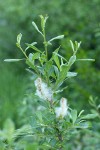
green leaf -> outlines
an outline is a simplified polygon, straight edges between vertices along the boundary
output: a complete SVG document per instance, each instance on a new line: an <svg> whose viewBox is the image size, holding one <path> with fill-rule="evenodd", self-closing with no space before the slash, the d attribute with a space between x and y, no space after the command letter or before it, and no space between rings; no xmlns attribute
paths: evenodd
<svg viewBox="0 0 100 150"><path fill-rule="evenodd" d="M32 61L32 60L33 54L31 52L29 55L29 60ZM34 62L32 62L32 63L33 63Z"/></svg>
<svg viewBox="0 0 100 150"><path fill-rule="evenodd" d="M38 52L42 53L38 48L31 44L26 43L26 44L28 47L29 48L31 48ZM27 48L25 49L27 50Z"/></svg>
<svg viewBox="0 0 100 150"><path fill-rule="evenodd" d="M97 117L99 115L97 114L89 114L84 116L83 115L82 119L93 119Z"/></svg>
<svg viewBox="0 0 100 150"><path fill-rule="evenodd" d="M16 42L17 46L20 46L20 43L22 36L21 32L19 35L18 33L17 40L17 44Z"/></svg>
<svg viewBox="0 0 100 150"><path fill-rule="evenodd" d="M53 54L57 55L59 57L66 62L68 62L64 57L54 51Z"/></svg>
<svg viewBox="0 0 100 150"><path fill-rule="evenodd" d="M67 88L69 87L67 86L65 87L60 90L53 92L57 94L58 93L62 92Z"/></svg>
<svg viewBox="0 0 100 150"><path fill-rule="evenodd" d="M74 126L77 128L83 129L87 129L87 128L91 127L91 123L89 122L84 122L80 123Z"/></svg>
<svg viewBox="0 0 100 150"><path fill-rule="evenodd" d="M99 109L100 109L100 104L96 107Z"/></svg>
<svg viewBox="0 0 100 150"><path fill-rule="evenodd" d="M71 110L71 114L73 125L76 121L77 117L77 110Z"/></svg>
<svg viewBox="0 0 100 150"><path fill-rule="evenodd" d="M55 73L57 78L59 77L59 72L58 68L54 65L53 65Z"/></svg>
<svg viewBox="0 0 100 150"><path fill-rule="evenodd" d="M3 61L8 62L17 62L22 60L26 60L24 59L6 59Z"/></svg>
<svg viewBox="0 0 100 150"><path fill-rule="evenodd" d="M40 55L40 53L38 52L33 54L31 53L29 54L29 58L30 62L34 65L34 60L39 59Z"/></svg>
<svg viewBox="0 0 100 150"><path fill-rule="evenodd" d="M44 77L45 73L44 69L45 67L44 66L40 67L39 65L38 68L38 69L41 75L42 74Z"/></svg>
<svg viewBox="0 0 100 150"><path fill-rule="evenodd" d="M60 85L61 87L61 84L65 81L63 80L67 77L68 67L67 65L62 65L61 70L55 84L54 88L56 91L56 87L57 89Z"/></svg>
<svg viewBox="0 0 100 150"><path fill-rule="evenodd" d="M70 42L73 52L75 51L73 42L70 40Z"/></svg>
<svg viewBox="0 0 100 150"><path fill-rule="evenodd" d="M37 74L28 68L25 69L25 70L32 74L32 80L34 77L34 81L37 77Z"/></svg>
<svg viewBox="0 0 100 150"><path fill-rule="evenodd" d="M43 36L42 32L39 30L35 22L33 20L32 24L37 31Z"/></svg>
<svg viewBox="0 0 100 150"><path fill-rule="evenodd" d="M33 53L32 60L39 59L40 55L39 51L38 53L37 51L34 55Z"/></svg>
<svg viewBox="0 0 100 150"><path fill-rule="evenodd" d="M53 53L52 59L54 60L58 68L60 69L60 62L57 54L60 48L60 47L56 49ZM54 52L55 52L55 53L54 54Z"/></svg>
<svg viewBox="0 0 100 150"><path fill-rule="evenodd" d="M73 72L67 72L67 77L72 77L77 76L77 73Z"/></svg>
<svg viewBox="0 0 100 150"><path fill-rule="evenodd" d="M50 76L54 78L56 78L54 69L53 65L52 65L48 72L49 76L50 78Z"/></svg>
<svg viewBox="0 0 100 150"><path fill-rule="evenodd" d="M95 59L78 59L75 61L95 61Z"/></svg>
<svg viewBox="0 0 100 150"><path fill-rule="evenodd" d="M79 48L81 44L81 40L80 42L75 41L75 45L76 53Z"/></svg>
<svg viewBox="0 0 100 150"><path fill-rule="evenodd" d="M45 56L44 51L41 55L41 57L39 57L40 62L43 66L43 62L44 64L47 60L46 55Z"/></svg>
<svg viewBox="0 0 100 150"><path fill-rule="evenodd" d="M46 77L48 73L48 77L51 76L53 69L52 65L52 61L51 60L47 62L46 63L44 66L45 73Z"/></svg>
<svg viewBox="0 0 100 150"><path fill-rule="evenodd" d="M74 55L70 57L68 64L68 66L71 66L76 60L76 55Z"/></svg>
<svg viewBox="0 0 100 150"><path fill-rule="evenodd" d="M81 115L84 111L85 110L81 110L78 116L79 118Z"/></svg>
<svg viewBox="0 0 100 150"><path fill-rule="evenodd" d="M81 42L82 41L79 42L75 41L75 45L70 39L70 43L74 54L76 54L78 49L79 49Z"/></svg>
<svg viewBox="0 0 100 150"><path fill-rule="evenodd" d="M32 47L30 46L33 46L37 44L37 42L34 42L30 44L26 43L27 47L28 46L25 50L26 51L30 48Z"/></svg>
<svg viewBox="0 0 100 150"><path fill-rule="evenodd" d="M96 107L96 102L91 95L89 98L89 102L91 106Z"/></svg>
<svg viewBox="0 0 100 150"><path fill-rule="evenodd" d="M48 41L48 43L49 43L54 40L59 39L65 38L64 37L64 35L60 35L58 36L53 38Z"/></svg>
<svg viewBox="0 0 100 150"><path fill-rule="evenodd" d="M48 16L44 17L41 15L40 14L41 21L41 25L42 31L44 31L45 25L48 18Z"/></svg>
<svg viewBox="0 0 100 150"><path fill-rule="evenodd" d="M48 72L52 66L52 61L48 61L47 63L46 61L45 67L45 71Z"/></svg>
<svg viewBox="0 0 100 150"><path fill-rule="evenodd" d="M36 66L32 63L35 63L30 60L28 58L26 61L26 64L28 64L30 68L31 67L35 72L36 70L37 75L39 73L38 70L37 66Z"/></svg>

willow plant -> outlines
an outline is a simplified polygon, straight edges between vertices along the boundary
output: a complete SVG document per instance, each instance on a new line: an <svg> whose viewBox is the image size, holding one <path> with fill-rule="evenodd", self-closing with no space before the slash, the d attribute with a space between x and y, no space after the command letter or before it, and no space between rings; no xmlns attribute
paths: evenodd
<svg viewBox="0 0 100 150"><path fill-rule="evenodd" d="M76 109L71 109L69 106L67 98L63 95L60 100L56 98L57 97L55 96L67 88L63 86L67 84L66 83L66 81L70 78L77 76L77 72L71 72L70 70L73 64L77 61L95 61L92 59L77 59L76 55L80 47L81 43L81 42L74 41L76 42L69 41L72 49L73 54L72 55L68 60L63 56L59 54L61 47L62 46L58 46L52 53L52 54L51 58L48 53L50 48L54 42L55 40L59 40L64 38L64 35L60 35L48 40L47 39L45 30L46 24L48 17L44 17L40 14L41 24L41 31L33 20L32 24L36 30L41 36L43 40L43 46L44 52L43 50L38 48L37 44L39 43L35 42L34 42L30 44L26 42L26 47L24 50L21 45L22 34L20 33L17 37L17 42L16 44L23 54L25 58L21 59L5 59L5 61L12 62L23 60L25 60L28 66L27 70L32 73L35 77L34 84L36 88L36 93L33 94L36 94L39 98L39 108L30 118L30 123L32 130L34 138L33 143L37 143L37 147L35 144L35 149L44 149L52 150L50 149L59 150L66 150L69 139L76 133L80 131L78 130L84 129L90 127L90 122L87 120L94 117L94 114L90 114L86 115L83 114L84 110L78 113ZM29 52L30 48L32 52L30 54Z"/></svg>

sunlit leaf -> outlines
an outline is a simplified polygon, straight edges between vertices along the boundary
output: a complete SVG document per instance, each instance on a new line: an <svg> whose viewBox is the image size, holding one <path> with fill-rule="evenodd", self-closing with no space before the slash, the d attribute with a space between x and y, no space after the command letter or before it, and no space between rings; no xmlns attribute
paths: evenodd
<svg viewBox="0 0 100 150"><path fill-rule="evenodd" d="M89 114L84 116L83 115L82 119L93 119L97 117L99 115L95 114Z"/></svg>
<svg viewBox="0 0 100 150"><path fill-rule="evenodd" d="M85 110L81 110L78 116L79 118L81 115L84 111Z"/></svg>
<svg viewBox="0 0 100 150"><path fill-rule="evenodd" d="M44 32L45 25L48 18L48 16L44 17L41 15L40 14L41 22L41 27Z"/></svg>
<svg viewBox="0 0 100 150"><path fill-rule="evenodd" d="M78 59L75 61L95 61L95 59Z"/></svg>
<svg viewBox="0 0 100 150"><path fill-rule="evenodd" d="M26 43L27 47L28 46L25 50L26 51L33 46L37 44L37 42L34 42L30 44Z"/></svg>
<svg viewBox="0 0 100 150"><path fill-rule="evenodd" d="M71 110L71 115L73 123L74 124L77 118L77 110Z"/></svg>
<svg viewBox="0 0 100 150"><path fill-rule="evenodd" d="M6 59L3 61L8 62L17 62L22 60L26 60L24 59Z"/></svg>
<svg viewBox="0 0 100 150"><path fill-rule="evenodd" d="M31 48L38 52L42 53L39 49L32 44L30 44L26 43L26 46L27 44L28 48ZM27 50L27 49L26 48L26 50Z"/></svg>
<svg viewBox="0 0 100 150"><path fill-rule="evenodd" d="M86 129L90 127L91 127L91 123L89 122L84 122L80 123L74 127L82 129Z"/></svg>
<svg viewBox="0 0 100 150"><path fill-rule="evenodd" d="M17 45L20 45L21 37L22 39L22 34L20 34L22 33L18 34L17 39Z"/></svg>
<svg viewBox="0 0 100 150"><path fill-rule="evenodd" d="M39 30L35 22L33 20L32 24L37 31L43 36L42 32Z"/></svg>
<svg viewBox="0 0 100 150"><path fill-rule="evenodd" d="M60 39L64 38L64 35L60 35L58 36L53 38L48 41L49 42L54 41L52 40Z"/></svg>
<svg viewBox="0 0 100 150"><path fill-rule="evenodd" d="M76 60L76 55L74 55L70 57L68 64L68 66L71 66Z"/></svg>
<svg viewBox="0 0 100 150"><path fill-rule="evenodd" d="M77 73L75 72L67 72L67 77L72 77L77 76Z"/></svg>
<svg viewBox="0 0 100 150"><path fill-rule="evenodd" d="M70 42L73 52L75 51L73 42L70 40Z"/></svg>
<svg viewBox="0 0 100 150"><path fill-rule="evenodd" d="M53 53L53 57L52 58L55 62L58 68L60 69L60 62L58 56L59 55L55 55L59 53L58 52L60 48L61 47L57 48L54 52L56 53Z"/></svg>

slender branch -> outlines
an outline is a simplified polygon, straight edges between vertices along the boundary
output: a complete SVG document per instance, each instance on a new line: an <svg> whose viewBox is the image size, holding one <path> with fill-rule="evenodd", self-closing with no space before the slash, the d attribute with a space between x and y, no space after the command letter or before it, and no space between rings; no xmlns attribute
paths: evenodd
<svg viewBox="0 0 100 150"><path fill-rule="evenodd" d="M46 39L45 28L43 31L44 44L45 51L47 60L48 60L48 56L47 43Z"/></svg>
<svg viewBox="0 0 100 150"><path fill-rule="evenodd" d="M21 46L18 46L26 58L28 59L28 57L24 51Z"/></svg>
<svg viewBox="0 0 100 150"><path fill-rule="evenodd" d="M59 130L58 123L59 122L55 121L55 124L54 129L56 130L57 140L58 138L58 142L59 146L58 144L58 150L63 150L63 137L61 131Z"/></svg>
<svg viewBox="0 0 100 150"><path fill-rule="evenodd" d="M63 140L62 135L58 128L56 128L57 133L57 137L60 144L59 145L59 150L62 150L63 146L62 145Z"/></svg>
<svg viewBox="0 0 100 150"><path fill-rule="evenodd" d="M44 27L43 32L43 34L44 42L43 42L45 50L46 56L47 62L48 60L48 51L47 46L48 46L46 38L45 29ZM50 85L49 81L49 77L47 73L46 74L47 78L46 76L48 87Z"/></svg>

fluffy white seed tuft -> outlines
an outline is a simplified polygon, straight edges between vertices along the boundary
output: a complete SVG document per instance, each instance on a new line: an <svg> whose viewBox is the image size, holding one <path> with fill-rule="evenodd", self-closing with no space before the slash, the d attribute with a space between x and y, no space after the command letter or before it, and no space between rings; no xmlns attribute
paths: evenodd
<svg viewBox="0 0 100 150"><path fill-rule="evenodd" d="M60 103L60 107L55 108L56 118L60 118L59 117L63 118L68 114L68 110L67 99L63 98L61 98Z"/></svg>
<svg viewBox="0 0 100 150"><path fill-rule="evenodd" d="M53 93L51 89L51 88L48 87L46 83L43 82L41 78L37 78L35 81L36 91L36 96L37 94L40 98L45 100L52 101Z"/></svg>

